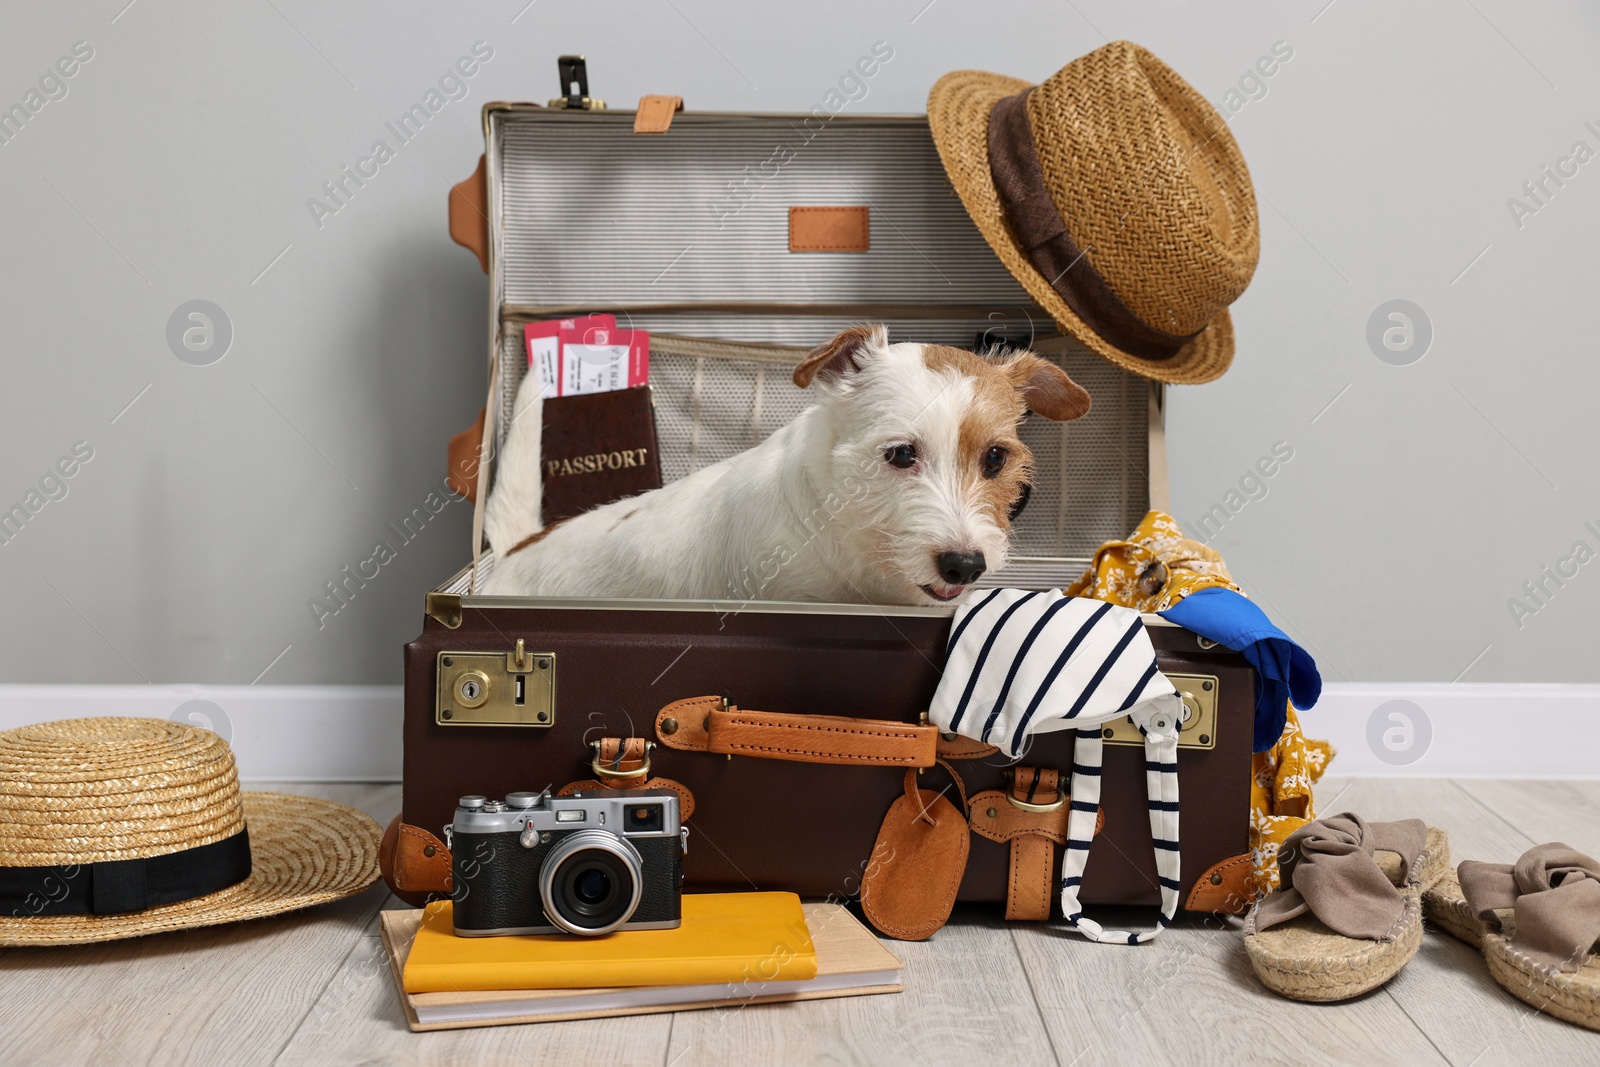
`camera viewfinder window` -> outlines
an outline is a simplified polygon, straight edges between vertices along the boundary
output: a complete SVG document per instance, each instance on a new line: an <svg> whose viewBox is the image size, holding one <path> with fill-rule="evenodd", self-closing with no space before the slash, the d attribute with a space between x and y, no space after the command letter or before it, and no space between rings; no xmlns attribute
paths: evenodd
<svg viewBox="0 0 1600 1067"><path fill-rule="evenodd" d="M664 811L662 806L657 804L648 805L628 805L625 810L625 833L635 833L660 832L664 829Z"/></svg>

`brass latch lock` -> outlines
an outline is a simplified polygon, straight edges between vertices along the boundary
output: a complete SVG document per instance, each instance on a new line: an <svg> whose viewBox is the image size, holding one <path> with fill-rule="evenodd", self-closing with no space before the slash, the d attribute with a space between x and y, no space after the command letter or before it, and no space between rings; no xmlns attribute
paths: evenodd
<svg viewBox="0 0 1600 1067"><path fill-rule="evenodd" d="M592 110L604 110L607 106L604 101L589 96L586 56L581 55L563 55L558 58L558 72L561 80L562 96L550 99L547 106L553 109Z"/></svg>
<svg viewBox="0 0 1600 1067"><path fill-rule="evenodd" d="M498 726L549 727L555 723L556 654L528 650L520 637L511 652L440 652L437 661L436 723L448 726Z"/></svg>
<svg viewBox="0 0 1600 1067"><path fill-rule="evenodd" d="M1178 743L1179 748L1210 750L1215 747L1216 737L1219 681L1215 676L1168 673L1168 677L1178 692L1182 702ZM1130 718L1125 717L1105 724L1101 727L1104 743L1110 745L1144 745L1144 739Z"/></svg>

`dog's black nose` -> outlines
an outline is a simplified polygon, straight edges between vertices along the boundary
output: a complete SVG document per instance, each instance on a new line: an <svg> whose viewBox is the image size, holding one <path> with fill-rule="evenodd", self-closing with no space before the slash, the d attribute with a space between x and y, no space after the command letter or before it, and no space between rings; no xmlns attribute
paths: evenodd
<svg viewBox="0 0 1600 1067"><path fill-rule="evenodd" d="M942 552L936 555L935 562L940 575L950 585L966 585L975 581L986 571L986 561L982 552Z"/></svg>

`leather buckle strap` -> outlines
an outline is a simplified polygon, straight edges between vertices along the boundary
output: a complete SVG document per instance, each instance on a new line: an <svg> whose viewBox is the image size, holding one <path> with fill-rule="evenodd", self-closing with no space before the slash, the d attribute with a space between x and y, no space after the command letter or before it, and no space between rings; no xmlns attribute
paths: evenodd
<svg viewBox="0 0 1600 1067"><path fill-rule="evenodd" d="M936 764L938 735L936 726L835 716L776 713L743 710L716 696L681 699L661 709L656 720L656 731L661 743L673 749L821 764L926 768Z"/></svg>
<svg viewBox="0 0 1600 1067"><path fill-rule="evenodd" d="M1005 916L1009 920L1045 920L1049 919L1053 892L1056 844L1043 834L1024 832L1014 837L1010 843L1008 892ZM1010 806L1029 815L1046 816L1067 811L1067 795L1060 785L1058 773L1052 769L1017 767L1013 769L1011 787L1005 796Z"/></svg>
<svg viewBox="0 0 1600 1067"><path fill-rule="evenodd" d="M1010 787L1006 790L987 790L972 796L969 819L972 831L990 840L1010 844L1006 919L1011 920L1048 920L1053 897L1057 848L1066 845L1070 802L1057 771L1020 766L1012 769ZM1103 810L1097 817L1096 834L1104 825Z"/></svg>
<svg viewBox="0 0 1600 1067"><path fill-rule="evenodd" d="M591 742L591 748L594 754L590 762L591 769L597 777L608 781L642 779L649 777L651 764L650 751L655 745L642 738L631 737L624 739L607 737Z"/></svg>

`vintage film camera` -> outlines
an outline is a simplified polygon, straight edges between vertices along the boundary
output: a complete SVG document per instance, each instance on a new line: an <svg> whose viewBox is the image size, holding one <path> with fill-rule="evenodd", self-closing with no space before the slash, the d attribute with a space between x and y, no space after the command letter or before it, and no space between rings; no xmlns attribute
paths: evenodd
<svg viewBox="0 0 1600 1067"><path fill-rule="evenodd" d="M669 929L681 925L682 856L686 852L688 829L680 824L679 797L667 789L635 789L553 796L546 791L510 793L503 802L479 796L462 796L449 831L453 858L453 924L457 936L563 933L592 936L628 929Z"/></svg>

